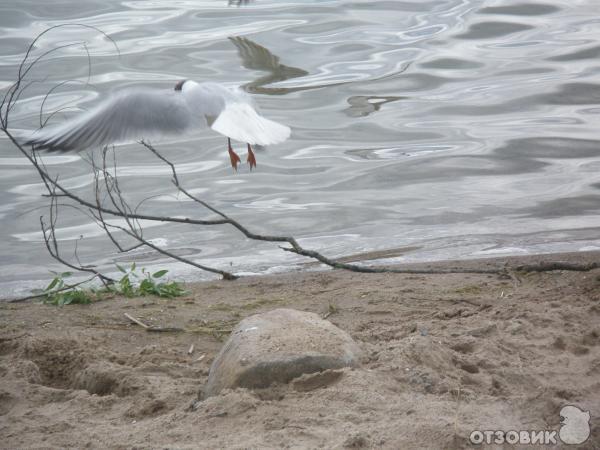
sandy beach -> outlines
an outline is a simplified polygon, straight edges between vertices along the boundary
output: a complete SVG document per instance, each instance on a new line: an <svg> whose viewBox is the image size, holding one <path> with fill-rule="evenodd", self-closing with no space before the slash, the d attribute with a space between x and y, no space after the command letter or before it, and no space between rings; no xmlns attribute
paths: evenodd
<svg viewBox="0 0 600 450"><path fill-rule="evenodd" d="M590 412L592 435L580 448L600 448L600 269L587 272L556 271L521 275L516 280L495 275L462 274L434 275L360 274L343 271L306 272L186 285L190 294L176 299L114 297L88 305L73 305L60 308L31 302L0 304L0 420L1 448L217 449L228 448L470 448L469 435L475 430L559 430L561 406L573 405ZM312 390L299 389L297 385L282 385L256 391L238 389L198 402L197 397L207 378L210 364L233 326L246 316L280 307L316 312L350 334L364 351L366 359L360 368L343 370L326 385ZM598 252L438 263L433 266L495 267L545 260L574 261L599 260ZM150 325L175 328L165 332L149 332L124 317L126 313Z"/></svg>

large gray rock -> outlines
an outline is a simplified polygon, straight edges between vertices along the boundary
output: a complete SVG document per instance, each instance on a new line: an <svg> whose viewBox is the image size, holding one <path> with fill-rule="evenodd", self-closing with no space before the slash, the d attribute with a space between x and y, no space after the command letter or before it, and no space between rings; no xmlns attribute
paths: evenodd
<svg viewBox="0 0 600 450"><path fill-rule="evenodd" d="M358 366L361 350L348 334L315 314L289 309L276 309L266 313L253 315L241 321L234 330L212 364L204 392L205 398L217 394L223 389L240 387L249 388L264 388L276 382L286 383L304 374L320 372L330 369Z"/></svg>

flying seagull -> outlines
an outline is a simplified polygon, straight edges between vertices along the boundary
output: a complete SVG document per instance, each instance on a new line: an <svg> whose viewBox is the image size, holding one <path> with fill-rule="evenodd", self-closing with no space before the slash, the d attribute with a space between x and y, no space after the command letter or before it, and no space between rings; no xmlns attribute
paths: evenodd
<svg viewBox="0 0 600 450"><path fill-rule="evenodd" d="M115 93L92 109L60 124L43 127L30 135L25 144L32 145L34 150L43 149L54 151L84 150L88 148L155 138L170 134L179 134L190 129L207 125L213 130L227 137L229 155L232 167L236 170L241 160L231 145L231 138L247 144L247 161L251 169L256 166L256 159L251 145L267 146L285 141L290 136L290 128L261 116L255 108L249 96L239 88L231 89L220 84L211 82L197 83L189 79L177 82L173 90L130 88Z"/></svg>

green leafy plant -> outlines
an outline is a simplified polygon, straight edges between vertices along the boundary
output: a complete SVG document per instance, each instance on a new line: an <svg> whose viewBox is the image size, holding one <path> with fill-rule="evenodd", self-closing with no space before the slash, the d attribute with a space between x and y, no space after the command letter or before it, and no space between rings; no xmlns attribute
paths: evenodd
<svg viewBox="0 0 600 450"><path fill-rule="evenodd" d="M139 272L134 262L128 269L117 264L117 269L124 274L118 281L113 284L101 289L90 288L86 289L79 287L91 281L90 280L70 285L64 280L72 275L72 272L65 272L61 273L53 272L54 278L46 288L41 291L43 303L60 306L72 304L88 304L105 294L118 294L128 297L132 297L153 295L161 297L170 298L181 296L186 293L180 282L163 279L169 271L164 269L152 273L143 268Z"/></svg>
<svg viewBox="0 0 600 450"><path fill-rule="evenodd" d="M52 272L55 276L48 286L42 291L43 297L43 303L51 304L61 306L71 304L87 304L91 302L93 298L93 293L89 291L81 289L76 285L68 285L64 279L72 276L72 272L64 272L62 273Z"/></svg>
<svg viewBox="0 0 600 450"><path fill-rule="evenodd" d="M152 273L143 268L139 274L136 270L136 264L134 263L127 269L120 265L117 265L118 270L124 274L115 286L113 287L117 293L124 295L128 297L154 295L161 297L171 298L183 295L185 291L179 282L173 281L160 280L168 273L168 270L162 270Z"/></svg>

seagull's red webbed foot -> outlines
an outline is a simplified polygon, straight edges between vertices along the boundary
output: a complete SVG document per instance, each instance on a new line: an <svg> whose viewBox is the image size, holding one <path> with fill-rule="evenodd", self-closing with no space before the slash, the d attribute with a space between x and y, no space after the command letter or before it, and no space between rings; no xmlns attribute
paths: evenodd
<svg viewBox="0 0 600 450"><path fill-rule="evenodd" d="M250 144L247 144L247 148L248 152L247 157L247 162L249 163L250 169L250 170L257 165L255 155L251 148Z"/></svg>
<svg viewBox="0 0 600 450"><path fill-rule="evenodd" d="M228 150L232 167L237 171L237 167L238 163L241 163L241 160L238 154L232 149L231 144L230 138L228 138Z"/></svg>

